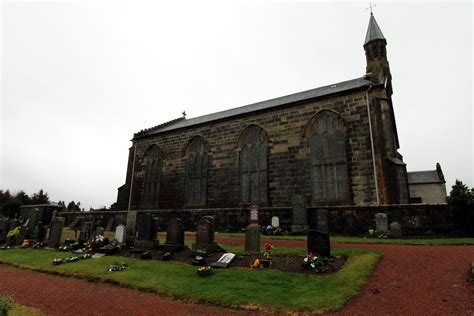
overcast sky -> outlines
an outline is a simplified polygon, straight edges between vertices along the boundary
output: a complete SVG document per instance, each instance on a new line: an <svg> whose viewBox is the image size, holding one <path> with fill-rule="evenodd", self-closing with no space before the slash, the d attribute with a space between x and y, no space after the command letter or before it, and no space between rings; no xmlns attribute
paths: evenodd
<svg viewBox="0 0 474 316"><path fill-rule="evenodd" d="M359 77L365 73L365 55L362 47L369 19L366 2L341 3L293 2L168 1L161 3L131 1L118 4L114 2L7 2L1 5L1 98L0 189L23 190L30 194L44 188L53 200L80 201L84 208L108 206L116 200L117 188L124 183L130 142L134 132L179 117L184 109L190 118ZM377 2L373 13L388 43L387 51L393 78L393 100L402 154L409 171L434 169L436 162L440 162L447 180L448 193L456 178L474 187L473 167L472 20L473 8L470 1L457 3L445 2Z"/></svg>

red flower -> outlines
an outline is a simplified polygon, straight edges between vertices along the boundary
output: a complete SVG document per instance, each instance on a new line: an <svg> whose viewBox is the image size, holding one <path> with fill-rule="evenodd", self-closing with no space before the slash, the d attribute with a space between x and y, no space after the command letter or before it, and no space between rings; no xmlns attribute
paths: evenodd
<svg viewBox="0 0 474 316"><path fill-rule="evenodd" d="M272 249L273 249L273 245L270 243L265 243L264 246L265 250L268 251Z"/></svg>

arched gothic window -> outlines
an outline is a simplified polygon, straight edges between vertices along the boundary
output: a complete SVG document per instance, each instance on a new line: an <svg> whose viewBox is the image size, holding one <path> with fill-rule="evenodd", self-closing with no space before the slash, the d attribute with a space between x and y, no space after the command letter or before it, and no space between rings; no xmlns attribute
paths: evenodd
<svg viewBox="0 0 474 316"><path fill-rule="evenodd" d="M195 137L188 146L186 153L188 157L186 165L186 177L185 200L185 204L188 206L205 206L206 202L207 183L208 163L208 158L207 147L203 138L201 137Z"/></svg>
<svg viewBox="0 0 474 316"><path fill-rule="evenodd" d="M263 203L267 202L267 138L264 131L259 126L251 126L242 134L240 141L240 153L241 199L241 203Z"/></svg>
<svg viewBox="0 0 474 316"><path fill-rule="evenodd" d="M144 183L142 201L142 207L158 207L160 183L161 157L159 147L153 144L146 152L145 157L145 166Z"/></svg>
<svg viewBox="0 0 474 316"><path fill-rule="evenodd" d="M345 131L342 120L335 114L331 112L327 112L318 117L313 124L311 128L311 133L309 136L311 155L311 166L312 192L313 200L319 201L336 200L346 200L349 198L348 177Z"/></svg>

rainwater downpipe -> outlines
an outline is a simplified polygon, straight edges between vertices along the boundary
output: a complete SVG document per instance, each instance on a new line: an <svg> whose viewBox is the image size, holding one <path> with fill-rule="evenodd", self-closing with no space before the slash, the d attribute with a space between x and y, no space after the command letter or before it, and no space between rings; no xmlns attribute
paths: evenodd
<svg viewBox="0 0 474 316"><path fill-rule="evenodd" d="M374 145L372 128L371 119L371 115L369 97L369 92L373 87L372 83L366 91L366 98L368 115L369 129L370 141L371 145L372 159L374 178L375 187L376 195L376 201L377 205L380 205L379 194L377 175L375 159L375 156Z"/></svg>
<svg viewBox="0 0 474 316"><path fill-rule="evenodd" d="M137 147L137 142L136 140L132 140L132 141L134 144L134 154L132 167L132 171L130 183L130 189L128 205L128 210L126 211L130 211L131 206L131 202L133 185L133 181L135 164L136 155Z"/></svg>

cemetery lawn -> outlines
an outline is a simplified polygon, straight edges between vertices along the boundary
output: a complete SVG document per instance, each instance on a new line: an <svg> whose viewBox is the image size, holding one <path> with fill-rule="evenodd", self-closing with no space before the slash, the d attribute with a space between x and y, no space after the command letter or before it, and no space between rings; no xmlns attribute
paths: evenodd
<svg viewBox="0 0 474 316"><path fill-rule="evenodd" d="M415 238L399 239L391 238L383 239L385 238L367 237L368 238L362 237L340 236L331 235L330 240L337 243L350 243L373 244L389 244L412 245L432 245L436 246L449 245L474 245L474 238L470 237L462 238ZM306 241L308 236L288 235L284 236L266 235L261 234L261 239L288 240L293 240ZM222 233L216 233L216 237L236 237L245 238L245 233ZM194 236L194 232L186 232L186 236Z"/></svg>
<svg viewBox="0 0 474 316"><path fill-rule="evenodd" d="M81 278L91 281L111 283L121 286L157 293L177 299L213 305L236 308L250 308L258 306L263 309L278 311L326 311L340 308L351 298L357 295L367 282L381 255L380 251L356 249L334 249L332 254L348 256L343 268L336 273L324 276L290 273L260 269L256 270L239 268L225 269L214 269L215 273L207 277L198 277L196 267L174 262L166 262L154 260L142 260L126 257L107 256L99 259L88 259L56 266L52 265L52 258L65 258L73 254L49 250L29 250L12 249L0 252L0 263L58 275ZM128 270L116 272L107 272L107 266L117 262L129 264ZM305 254L305 248L278 248L278 254ZM222 245L228 251L241 252L244 248Z"/></svg>

